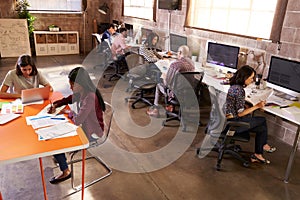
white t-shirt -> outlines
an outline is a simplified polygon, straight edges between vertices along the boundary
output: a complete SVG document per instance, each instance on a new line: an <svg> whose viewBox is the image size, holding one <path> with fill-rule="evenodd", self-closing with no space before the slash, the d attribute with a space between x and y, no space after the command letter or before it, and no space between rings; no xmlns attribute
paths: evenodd
<svg viewBox="0 0 300 200"><path fill-rule="evenodd" d="M7 73L3 82L3 85L9 86L10 88L10 92L16 93L19 94L21 93L21 90L34 88L38 88L40 84L44 86L50 83L44 78L44 76L40 73L38 71L38 74L34 76L30 76L29 78L25 78L25 77L21 75L19 77L16 73L16 69L12 70L11 70Z"/></svg>

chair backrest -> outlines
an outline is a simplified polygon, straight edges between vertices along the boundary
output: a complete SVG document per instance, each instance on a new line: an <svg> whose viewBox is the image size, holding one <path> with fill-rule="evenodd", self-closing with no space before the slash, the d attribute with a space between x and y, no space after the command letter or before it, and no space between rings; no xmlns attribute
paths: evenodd
<svg viewBox="0 0 300 200"><path fill-rule="evenodd" d="M137 66L141 65L145 63L144 59L141 55L134 53L132 53L128 55L125 58L129 71L131 69L132 69Z"/></svg>
<svg viewBox="0 0 300 200"><path fill-rule="evenodd" d="M187 102L192 99L189 98L192 94L193 91L199 101L200 94L200 90L204 73L205 72L199 72L191 71L189 72L178 72L176 73L172 83L167 87L175 94L176 98L183 98L181 102Z"/></svg>
<svg viewBox="0 0 300 200"><path fill-rule="evenodd" d="M107 102L105 102L106 109L103 115L104 122L104 126L103 135L100 140L100 141L96 142L99 143L96 145L99 145L103 143L108 139L111 128L112 121L114 113L114 111L111 105Z"/></svg>
<svg viewBox="0 0 300 200"><path fill-rule="evenodd" d="M226 122L226 118L224 113L223 110L223 106L219 104L220 97L220 93L217 93L217 92L213 86L208 86L209 93L211 101L211 108L209 121L207 125L207 134L208 134L214 137L219 137L224 128Z"/></svg>

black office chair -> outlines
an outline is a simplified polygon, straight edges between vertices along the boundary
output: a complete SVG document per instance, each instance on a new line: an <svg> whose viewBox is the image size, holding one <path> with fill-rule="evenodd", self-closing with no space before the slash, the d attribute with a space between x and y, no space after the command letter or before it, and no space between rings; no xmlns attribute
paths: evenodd
<svg viewBox="0 0 300 200"><path fill-rule="evenodd" d="M136 104L140 102L142 102L146 104L151 106L153 105L152 100L153 98L154 100L154 95L152 95L156 87L157 82L156 79L157 76L150 73L149 72L149 63L145 62L143 57L141 55L137 54L130 54L125 58L128 66L129 70L126 76L128 80L129 85L127 89L128 92L134 92L134 95L125 98L126 103L130 100L135 100L131 105L132 108L136 108Z"/></svg>
<svg viewBox="0 0 300 200"><path fill-rule="evenodd" d="M195 116L199 118L200 111L199 113L199 104L201 92L201 87L202 81L204 74L203 72L196 72L176 72L173 83L165 87L165 104L170 105L174 109L166 111L167 119L163 121L163 126L178 126L178 124L170 123L168 122L175 120L180 122L183 128L183 131L186 131L186 126L188 121L193 121ZM192 98L195 97L196 99Z"/></svg>
<svg viewBox="0 0 300 200"><path fill-rule="evenodd" d="M206 135L202 143L200 148L197 148L197 155L201 158L203 157L211 151L218 152L218 156L216 168L219 171L221 168L221 164L224 154L229 154L240 161L241 161L244 167L249 167L249 161L244 158L241 154L241 149L240 145L237 145L236 142L249 142L250 138L248 134L247 136L241 135L236 135L235 133L238 128L243 127L249 127L249 123L228 121L227 120L223 111L223 106L221 106L219 102L221 98L220 97L220 93L217 92L213 86L208 86L210 96L211 100L211 109L209 122L206 129Z"/></svg>

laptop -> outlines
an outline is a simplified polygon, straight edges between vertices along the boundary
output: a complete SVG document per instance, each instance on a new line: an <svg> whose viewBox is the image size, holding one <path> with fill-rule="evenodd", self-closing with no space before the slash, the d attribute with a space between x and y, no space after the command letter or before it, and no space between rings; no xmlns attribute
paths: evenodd
<svg viewBox="0 0 300 200"><path fill-rule="evenodd" d="M44 100L49 99L50 87L42 87L40 88L35 88L23 90L21 92L21 97L22 103L32 103L32 102Z"/></svg>

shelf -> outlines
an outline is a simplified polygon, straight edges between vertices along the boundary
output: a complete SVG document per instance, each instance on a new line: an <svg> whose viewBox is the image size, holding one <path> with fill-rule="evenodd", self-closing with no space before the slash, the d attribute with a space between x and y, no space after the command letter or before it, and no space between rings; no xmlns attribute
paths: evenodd
<svg viewBox="0 0 300 200"><path fill-rule="evenodd" d="M54 55L73 54L79 54L79 35L77 31L62 31L58 32L42 31L34 31L34 39L36 50L36 54L37 56L50 55Z"/></svg>

